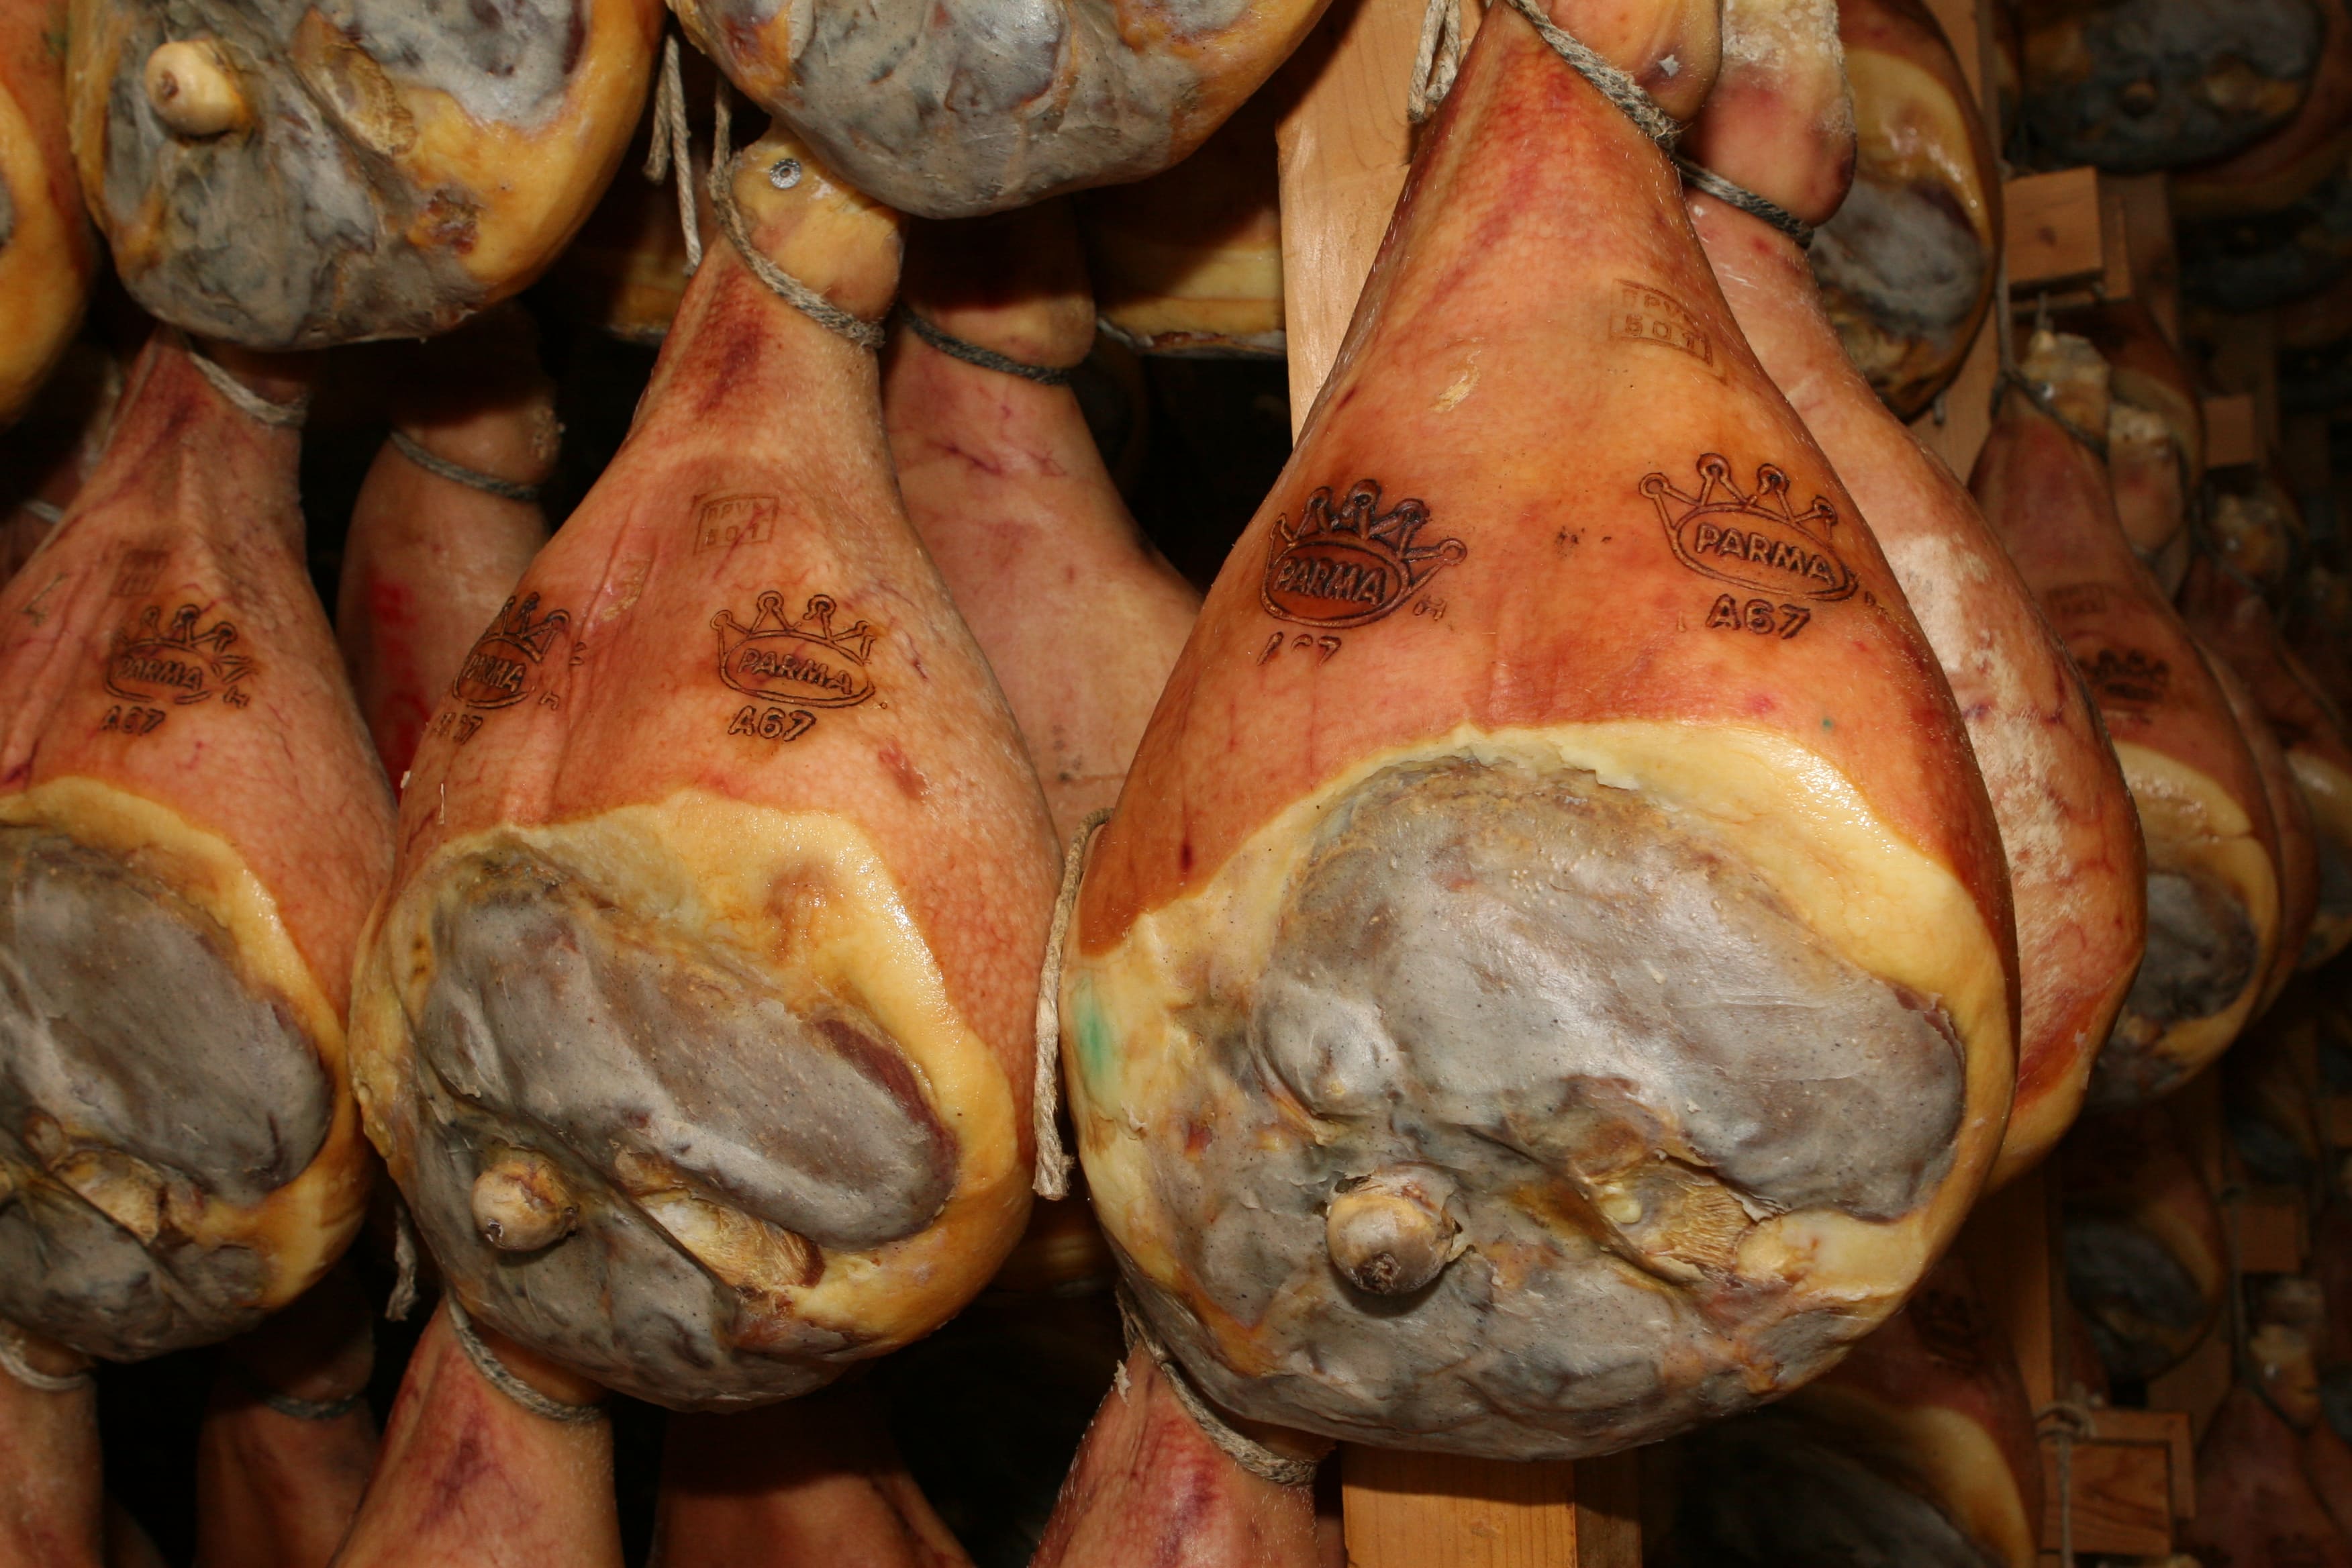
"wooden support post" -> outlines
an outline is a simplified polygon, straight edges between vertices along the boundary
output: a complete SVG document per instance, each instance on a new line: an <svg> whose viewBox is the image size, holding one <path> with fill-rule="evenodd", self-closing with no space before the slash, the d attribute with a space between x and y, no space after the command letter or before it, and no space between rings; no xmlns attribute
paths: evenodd
<svg viewBox="0 0 2352 1568"><path fill-rule="evenodd" d="M1291 100L1277 126L1286 342L1294 436L1303 424L1336 357L1403 184L1412 148L1405 106L1424 0L1338 0L1289 62L1276 89ZM1581 1464L1504 1462L1349 1446L1342 1450L1344 1526L1349 1568L1640 1568L1640 1539L1632 1457Z"/></svg>

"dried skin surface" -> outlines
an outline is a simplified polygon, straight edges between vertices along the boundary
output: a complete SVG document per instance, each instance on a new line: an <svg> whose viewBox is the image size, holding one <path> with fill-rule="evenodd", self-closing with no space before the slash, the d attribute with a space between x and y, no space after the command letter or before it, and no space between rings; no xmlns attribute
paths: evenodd
<svg viewBox="0 0 2352 1568"><path fill-rule="evenodd" d="M2270 832L2265 843L2277 876L2280 911L2277 933L2268 952L2257 1012L2267 1007L2290 978L2312 931L2319 893L2320 871L2316 833L2312 815L2281 742L2232 665L2200 637L2198 646L2226 699L2231 717L2254 760L2261 781Z"/></svg>
<svg viewBox="0 0 2352 1568"><path fill-rule="evenodd" d="M19 1197L0 1212L0 1287L8 1314L93 1352L127 1358L225 1337L307 1288L357 1226L368 1170L344 1077L342 1025L348 952L389 861L390 809L295 548L294 437L251 424L203 383L183 352L159 338L137 367L109 451L47 550L0 597L0 963L10 976L0 1008L5 1068L0 1149Z"/></svg>
<svg viewBox="0 0 2352 1568"><path fill-rule="evenodd" d="M2017 926L2021 984L2018 1082L1994 1182L2037 1161L2074 1120L2090 1073L2141 957L2145 926L2142 847L2122 773L2081 679L2002 547L1959 482L1884 406L1844 351L1824 311L1832 296L1811 289L1802 252L1767 225L1701 196L1691 199L1695 224L1745 336L1838 470L1885 553L1958 702L2002 838ZM1708 135L1706 155L1720 174L1778 202L1796 199L1801 179L1839 163L1844 140L1831 133L1776 159L1744 137ZM1767 77L1749 116L1797 114L1794 98ZM1719 87L1700 130L1728 102Z"/></svg>
<svg viewBox="0 0 2352 1568"><path fill-rule="evenodd" d="M909 516L1003 690L1044 788L1057 837L1066 844L1089 813L1114 805L1135 749L1198 612L1198 595L1140 533L1105 468L1074 393L952 359L902 328L886 372L884 402L895 467ZM905 304L949 331L1028 364L1061 365L1083 357L1094 337L1094 303L1087 291L1067 214L1050 209L935 230L911 264Z"/></svg>
<svg viewBox="0 0 2352 1568"><path fill-rule="evenodd" d="M523 577L513 609L478 642L419 749L405 805L398 887L362 963L361 1090L372 1127L440 1264L483 1321L599 1381L678 1407L725 1407L800 1393L935 1327L980 1288L1017 1236L1027 1207L1030 1017L1057 863L1041 798L1002 699L901 512L890 480L874 362L770 293L722 247L692 286L629 440L584 504ZM878 313L895 280L896 225L810 162L788 194L763 173L798 147L759 147L737 191L771 256L852 310Z"/></svg>
<svg viewBox="0 0 2352 1568"><path fill-rule="evenodd" d="M1149 1353L1139 1348L1129 1355L1119 1380L1091 1422L1032 1568L1125 1568L1142 1562L1172 1568L1320 1568L1312 1492L1276 1486L1246 1471L1214 1446L1183 1410Z"/></svg>
<svg viewBox="0 0 2352 1568"><path fill-rule="evenodd" d="M1990 302L2001 229L1991 148L1965 79L1934 16L1915 0L1850 0L1837 7L1857 134L1853 188L1807 252L1827 311L1850 355L1882 398L1905 420L1922 413L1955 375Z"/></svg>
<svg viewBox="0 0 2352 1568"><path fill-rule="evenodd" d="M262 349L307 348L370 338L431 335L523 288L555 258L611 177L642 107L662 13L655 0L522 0L499 7L364 0L72 0L71 120L81 184L130 292L152 313L195 332ZM223 129L175 129L148 81L151 56L170 40L209 45L236 110Z"/></svg>
<svg viewBox="0 0 2352 1568"><path fill-rule="evenodd" d="M31 1568L92 1568L115 1561L105 1549L108 1535L95 1387L89 1384L64 1394L38 1392L0 1373L0 1560ZM87 1367L86 1360L55 1345L26 1345L27 1358L37 1370L60 1376Z"/></svg>
<svg viewBox="0 0 2352 1568"><path fill-rule="evenodd" d="M1655 152L1511 15L1482 27L1297 456L1213 589L1087 872L1064 993L1065 1051L1091 1192L1150 1317L1213 1396L1247 1416L1382 1443L1519 1458L1601 1452L1742 1407L1810 1375L1896 1303L1980 1182L2013 1081L2009 918L1993 826L1947 689L1850 501L1741 342ZM1313 1231L1344 1181L1426 1170L1465 1249L1418 1295L1374 1296L1327 1267ZM1673 56L1678 102L1704 90L1713 16L1661 6L1568 20L1632 37L1620 58L1640 76ZM1765 462L1841 520L1807 532L1749 489ZM1728 527L1773 584L1714 570Z"/></svg>
<svg viewBox="0 0 2352 1568"><path fill-rule="evenodd" d="M2314 1490L2302 1464L2297 1436L2254 1391L2242 1385L2229 1392L2198 1447L2196 1513L2183 1527L2184 1544L2200 1563L2229 1563L2237 1568L2342 1568L2352 1562L2352 1550Z"/></svg>
<svg viewBox="0 0 2352 1568"><path fill-rule="evenodd" d="M65 353L80 321L96 262L95 246L80 203L67 137L63 47L67 0L19 0L0 16L0 426L21 416Z"/></svg>
<svg viewBox="0 0 2352 1568"><path fill-rule="evenodd" d="M2118 173L2141 173L2213 159L2238 150L2289 121L2301 104L2319 63L2323 20L2317 0L2033 0L2021 5L2024 132L2048 168L2088 163Z"/></svg>
<svg viewBox="0 0 2352 1568"><path fill-rule="evenodd" d="M966 0L943 5L929 0L680 0L676 8L689 34L746 94L776 114L859 188L907 214L943 218L999 211L1085 186L1139 179L1184 158L1265 80L1321 14L1326 0Z"/></svg>
<svg viewBox="0 0 2352 1568"><path fill-rule="evenodd" d="M2262 778L2211 670L2136 557L2117 524L2102 465L2052 421L2012 394L1971 479L1971 489L2092 690L2136 803L2147 851L2147 952L2116 1027L2100 1054L2088 1096L2091 1105L2109 1110L2166 1094L2225 1048L2258 1001L2277 943L2282 909Z"/></svg>

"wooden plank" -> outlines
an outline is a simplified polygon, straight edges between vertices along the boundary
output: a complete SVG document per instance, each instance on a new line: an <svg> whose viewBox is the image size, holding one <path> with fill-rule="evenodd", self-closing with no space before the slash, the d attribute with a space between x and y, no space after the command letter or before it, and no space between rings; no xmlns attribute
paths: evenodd
<svg viewBox="0 0 2352 1568"><path fill-rule="evenodd" d="M2214 350L2210 367L2221 391L2250 396L2253 405L2257 460L2276 447L2281 429L2277 374L2277 346L2275 320L2271 311L2212 316L2210 322Z"/></svg>
<svg viewBox="0 0 2352 1568"><path fill-rule="evenodd" d="M2194 1518L2196 1488L2193 1426L2187 1413L2169 1410L2101 1408L2092 1414L2092 1432L2101 1441L2152 1447L2165 1450L2169 1467L2171 1510L2175 1519Z"/></svg>
<svg viewBox="0 0 2352 1568"><path fill-rule="evenodd" d="M1577 1568L1642 1568L1640 1450L1577 1462L1574 1479L1576 1515Z"/></svg>
<svg viewBox="0 0 2352 1568"><path fill-rule="evenodd" d="M1567 1463L1519 1463L1399 1451L1349 1445L1343 1448L1342 1475L1345 1541L1349 1568L1587 1568L1579 1556L1576 1467ZM1623 1568L1638 1564L1638 1525L1633 1557Z"/></svg>
<svg viewBox="0 0 2352 1568"><path fill-rule="evenodd" d="M2079 1437L2071 1444L2069 1485L2061 1487L2059 1441L2046 1432L2041 1444L2045 1502L2042 1544L2044 1552L2055 1552L2061 1546L2062 1510L2071 1498L2074 1552L2161 1558L2171 1553L2174 1490L2168 1446Z"/></svg>
<svg viewBox="0 0 2352 1568"><path fill-rule="evenodd" d="M2124 279L2127 291L2128 268L2117 264L2111 276L2109 251L2120 230L2111 233L2108 215L2103 215L2099 174L2094 168L2081 167L2008 180L2003 190L2007 227L2005 251L2011 289L2020 306L2028 292Z"/></svg>
<svg viewBox="0 0 2352 1568"><path fill-rule="evenodd" d="M1337 0L1285 68L1281 89L1296 95L1276 128L1284 261L1285 318L1294 437L1302 425L1336 356L1406 175L1412 146L1405 105L1423 10L1422 0Z"/></svg>

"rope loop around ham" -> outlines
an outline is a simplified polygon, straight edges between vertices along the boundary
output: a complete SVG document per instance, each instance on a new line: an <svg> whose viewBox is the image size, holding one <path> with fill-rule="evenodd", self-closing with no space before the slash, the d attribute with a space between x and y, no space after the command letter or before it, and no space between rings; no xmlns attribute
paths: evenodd
<svg viewBox="0 0 2352 1568"><path fill-rule="evenodd" d="M743 155L730 151L730 113L723 84L715 107L714 142L708 193L721 227L751 273L769 289L828 331L868 353L878 353L887 340L884 328L839 307L776 264L755 246L733 195L732 185Z"/></svg>
<svg viewBox="0 0 2352 1568"><path fill-rule="evenodd" d="M32 1364L25 1347L23 1331L12 1323L0 1320L0 1371L22 1385L37 1393L61 1394L79 1391L93 1383L93 1374L88 1370L60 1374L44 1373Z"/></svg>
<svg viewBox="0 0 2352 1568"><path fill-rule="evenodd" d="M307 395L287 402L273 401L254 391L206 353L194 340L180 332L180 340L194 367L214 389L247 417L269 427L299 430L307 420L310 400Z"/></svg>
<svg viewBox="0 0 2352 1568"><path fill-rule="evenodd" d="M1051 922L1034 1013L1034 1076L1033 1083L1033 1131L1035 1149L1035 1172L1032 1188L1036 1196L1054 1201L1067 1197L1073 1160L1063 1148L1057 1120L1060 1100L1060 1033L1059 993L1069 927L1093 840L1113 814L1109 808L1090 812L1074 835L1066 853L1063 877Z"/></svg>
<svg viewBox="0 0 2352 1568"><path fill-rule="evenodd" d="M389 443L402 457L426 473L497 498L524 503L537 502L542 496L541 484L510 480L477 470L437 456L396 426L389 431Z"/></svg>
<svg viewBox="0 0 2352 1568"><path fill-rule="evenodd" d="M479 1337L454 1291L445 1297L453 1337L475 1369L505 1396L530 1413L558 1423L579 1424L604 1419L606 1413L602 1404L573 1404L559 1400L540 1392L505 1365Z"/></svg>
<svg viewBox="0 0 2352 1568"><path fill-rule="evenodd" d="M1274 1485L1293 1489L1311 1486L1319 1468L1319 1461L1281 1455L1230 1426L1199 1394L1179 1363L1158 1338L1122 1282L1115 1294L1129 1344L1141 1344L1152 1358L1180 1406L1215 1447L1248 1472Z"/></svg>
<svg viewBox="0 0 2352 1568"><path fill-rule="evenodd" d="M923 342L940 353L966 363L1049 386L1065 386L1070 384L1071 373L1066 368L1029 363L953 334L902 304L896 312Z"/></svg>

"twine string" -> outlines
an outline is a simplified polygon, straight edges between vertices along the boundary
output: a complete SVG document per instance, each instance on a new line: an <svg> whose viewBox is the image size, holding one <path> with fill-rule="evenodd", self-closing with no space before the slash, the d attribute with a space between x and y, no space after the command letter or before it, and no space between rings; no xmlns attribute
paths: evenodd
<svg viewBox="0 0 2352 1568"><path fill-rule="evenodd" d="M1034 1058L1033 1089L1033 1130L1036 1156L1033 1190L1037 1196L1055 1201L1067 1196L1072 1161L1063 1148L1056 1118L1060 1095L1060 1034L1059 993L1068 929L1094 837L1111 816L1109 809L1098 809L1086 816L1066 850L1062 879L1052 919L1034 1008Z"/></svg>
<svg viewBox="0 0 2352 1568"><path fill-rule="evenodd" d="M548 1420L569 1424L583 1424L603 1419L606 1414L601 1404L574 1404L556 1399L539 1391L504 1364L480 1338L453 1289L444 1295L450 1326L457 1342L478 1373L503 1394L525 1410Z"/></svg>
<svg viewBox="0 0 2352 1568"><path fill-rule="evenodd" d="M396 426L389 431L389 444L406 460L434 476L497 498L522 503L537 502L541 497L542 485L510 480L477 470L438 456Z"/></svg>
<svg viewBox="0 0 2352 1568"><path fill-rule="evenodd" d="M1151 1356L1181 1407L1216 1447L1250 1473L1275 1485L1291 1489L1311 1486L1319 1467L1318 1461L1281 1455L1232 1426L1206 1402L1153 1331L1122 1281L1116 1297L1129 1347L1140 1343Z"/></svg>

